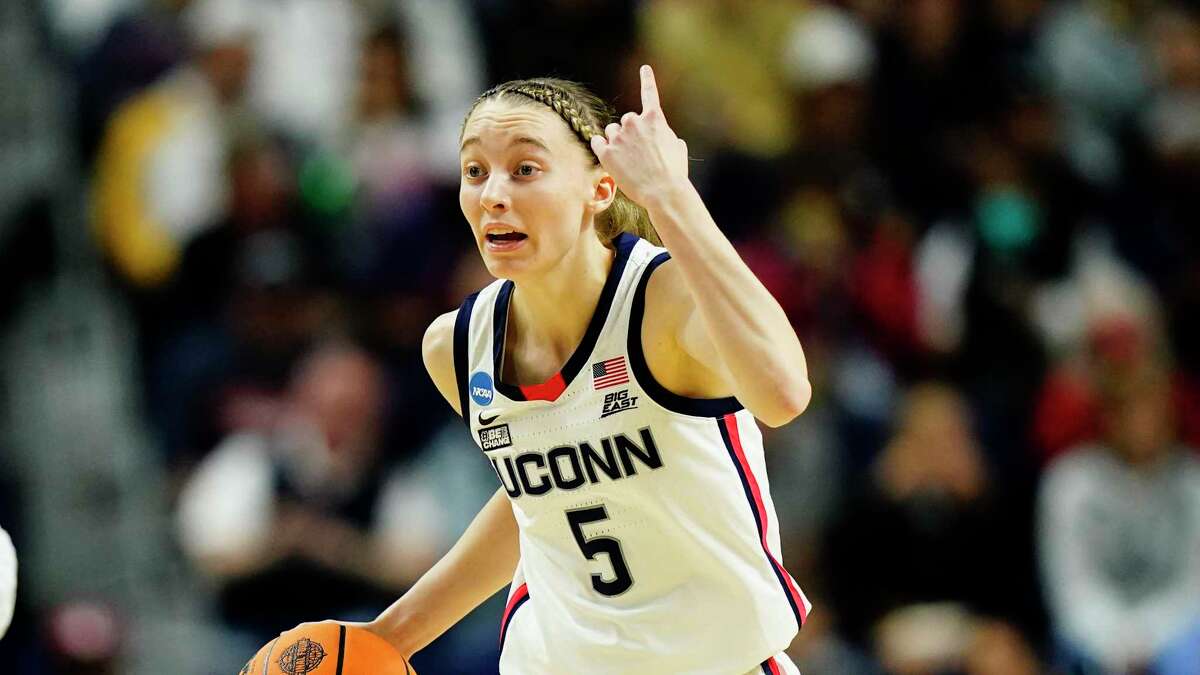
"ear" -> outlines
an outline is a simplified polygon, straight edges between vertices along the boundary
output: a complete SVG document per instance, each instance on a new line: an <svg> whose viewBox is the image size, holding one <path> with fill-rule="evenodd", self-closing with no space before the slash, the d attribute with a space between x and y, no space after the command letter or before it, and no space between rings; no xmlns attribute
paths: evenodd
<svg viewBox="0 0 1200 675"><path fill-rule="evenodd" d="M606 210L612 203L615 199L617 194L617 187L614 179L607 173L601 171L593 183L593 190L592 197L588 202L588 209L593 213L597 214Z"/></svg>

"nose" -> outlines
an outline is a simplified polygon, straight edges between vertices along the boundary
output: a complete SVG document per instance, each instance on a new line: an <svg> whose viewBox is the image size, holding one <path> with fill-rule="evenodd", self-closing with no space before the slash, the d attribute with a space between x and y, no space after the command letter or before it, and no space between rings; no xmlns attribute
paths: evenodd
<svg viewBox="0 0 1200 675"><path fill-rule="evenodd" d="M509 209L511 205L511 199L505 185L505 177L493 175L488 177L483 189L480 194L480 204L487 212L503 212Z"/></svg>

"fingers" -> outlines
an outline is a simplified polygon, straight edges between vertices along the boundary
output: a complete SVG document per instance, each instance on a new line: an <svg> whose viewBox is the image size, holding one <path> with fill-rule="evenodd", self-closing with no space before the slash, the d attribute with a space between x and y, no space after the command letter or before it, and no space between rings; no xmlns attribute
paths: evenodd
<svg viewBox="0 0 1200 675"><path fill-rule="evenodd" d="M594 154L599 157L608 144L607 140L602 136L598 135L593 135L590 140L590 144Z"/></svg>
<svg viewBox="0 0 1200 675"><path fill-rule="evenodd" d="M649 65L644 65L640 67L641 94L643 114L655 110L660 110L660 104L659 95L653 71Z"/></svg>
<svg viewBox="0 0 1200 675"><path fill-rule="evenodd" d="M638 114L631 112L623 114L619 122L615 122L608 124L605 128L605 140L609 143L613 143L622 132L630 129L637 124L640 118Z"/></svg>

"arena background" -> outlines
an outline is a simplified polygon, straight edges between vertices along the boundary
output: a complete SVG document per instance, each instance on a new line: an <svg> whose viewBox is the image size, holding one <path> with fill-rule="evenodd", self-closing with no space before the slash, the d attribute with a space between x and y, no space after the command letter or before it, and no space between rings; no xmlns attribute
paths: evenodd
<svg viewBox="0 0 1200 675"><path fill-rule="evenodd" d="M6 0L0 4L0 524L12 533L22 560L17 620L0 645L2 673L234 673L260 642L301 620L371 618L446 550L497 483L423 372L418 346L426 324L488 281L457 205L457 135L466 107L492 82L553 74L586 82L623 111L637 108L637 64L654 65L668 122L690 145L692 177L721 227L792 318L807 352L816 397L803 417L765 435L787 566L815 602L811 622L790 650L805 674L1200 673L1200 382L1200 3L1159 0L553 0ZM421 673L495 673L499 599L492 600L415 660Z"/></svg>

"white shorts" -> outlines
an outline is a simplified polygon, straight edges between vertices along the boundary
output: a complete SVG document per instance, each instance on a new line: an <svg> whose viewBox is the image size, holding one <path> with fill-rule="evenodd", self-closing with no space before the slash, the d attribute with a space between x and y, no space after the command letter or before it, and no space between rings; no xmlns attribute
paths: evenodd
<svg viewBox="0 0 1200 675"><path fill-rule="evenodd" d="M537 624L536 614L528 610L518 611L523 603L519 602L512 609L509 623L502 625L501 643L502 647L499 664L499 675L544 675L562 673L562 667L556 667L548 654L546 635ZM744 675L800 675L800 671L784 652L780 652ZM682 670L676 670L671 675L686 675Z"/></svg>

